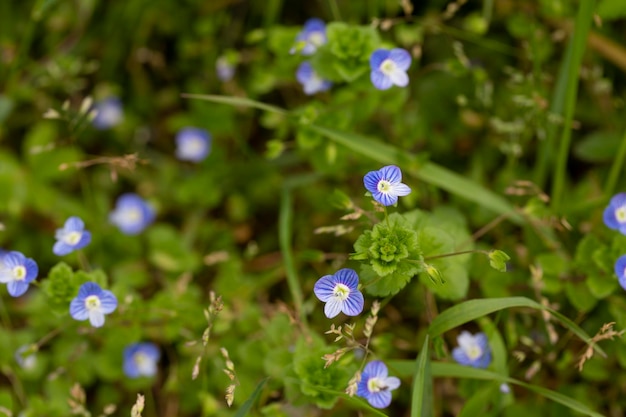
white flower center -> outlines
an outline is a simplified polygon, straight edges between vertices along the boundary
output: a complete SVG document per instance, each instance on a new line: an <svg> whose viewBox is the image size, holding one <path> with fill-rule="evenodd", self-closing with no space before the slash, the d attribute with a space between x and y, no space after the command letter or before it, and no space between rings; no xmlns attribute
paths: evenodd
<svg viewBox="0 0 626 417"><path fill-rule="evenodd" d="M474 344L469 346L468 346L465 353L472 360L478 359L482 356L483 352L479 345Z"/></svg>
<svg viewBox="0 0 626 417"><path fill-rule="evenodd" d="M325 39L324 35L320 32L319 31L315 31L310 34L308 38L308 42L313 45L317 47L318 47L324 44L325 40Z"/></svg>
<svg viewBox="0 0 626 417"><path fill-rule="evenodd" d="M75 231L73 232L68 233L63 237L63 241L67 244L71 246L73 246L77 244L80 240L82 236L82 232Z"/></svg>
<svg viewBox="0 0 626 417"><path fill-rule="evenodd" d="M89 310L95 310L100 308L101 302L98 296L94 295L92 295L85 298L85 307Z"/></svg>
<svg viewBox="0 0 626 417"><path fill-rule="evenodd" d="M183 148L183 153L186 155L195 156L200 153L204 151L205 144L201 139L194 137L185 142Z"/></svg>
<svg viewBox="0 0 626 417"><path fill-rule="evenodd" d="M396 67L396 63L389 59L387 59L382 62L379 69L386 75L389 76L396 71L397 65Z"/></svg>
<svg viewBox="0 0 626 417"><path fill-rule="evenodd" d="M380 180L377 185L377 189L379 192L386 193L390 192L391 188L391 184L389 181L385 180Z"/></svg>
<svg viewBox="0 0 626 417"><path fill-rule="evenodd" d="M615 215L618 222L622 223L626 222L626 206L622 206L615 210Z"/></svg>
<svg viewBox="0 0 626 417"><path fill-rule="evenodd" d="M350 289L346 285L339 283L337 283L333 291L333 296L341 301L345 301L348 298L350 294Z"/></svg>
<svg viewBox="0 0 626 417"><path fill-rule="evenodd" d="M141 221L142 216L141 212L138 208L132 207L133 208L128 208L124 210L122 216L121 216L125 222L130 223L136 223L140 221Z"/></svg>
<svg viewBox="0 0 626 417"><path fill-rule="evenodd" d="M17 281L21 281L25 280L26 276L26 269L24 266L20 265L19 266L15 266L13 269L13 275L15 280Z"/></svg>
<svg viewBox="0 0 626 417"><path fill-rule="evenodd" d="M369 392L371 393L375 393L377 392L386 390L388 388L384 380L380 378L376 377L371 377L373 378L368 379L367 386Z"/></svg>
<svg viewBox="0 0 626 417"><path fill-rule="evenodd" d="M112 125L117 124L120 120L122 115L120 110L116 105L106 104L108 105L101 106L98 110L98 116L101 118L102 122L108 125Z"/></svg>

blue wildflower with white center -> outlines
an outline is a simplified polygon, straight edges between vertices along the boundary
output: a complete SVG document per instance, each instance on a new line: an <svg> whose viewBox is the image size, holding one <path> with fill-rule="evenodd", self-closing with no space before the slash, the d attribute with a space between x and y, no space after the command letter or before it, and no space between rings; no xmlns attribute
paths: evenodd
<svg viewBox="0 0 626 417"><path fill-rule="evenodd" d="M326 31L326 25L322 20L315 18L311 18L306 21L302 31L296 36L296 45L291 49L290 54L299 51L302 55L309 56L315 53L318 48L327 42Z"/></svg>
<svg viewBox="0 0 626 417"><path fill-rule="evenodd" d="M120 196L117 201L115 209L109 214L109 221L120 229L124 234L131 235L135 235L141 232L150 224L154 221L155 217L154 209L144 200L136 194L132 193L128 193Z"/></svg>
<svg viewBox="0 0 626 417"><path fill-rule="evenodd" d="M329 318L333 318L341 312L349 316L356 316L362 312L364 304L364 298L362 294L358 289L359 277L353 269L345 268L338 271L333 275L328 275L324 276L317 281L314 286L314 292L318 299L326 303L324 310L325 315Z"/></svg>
<svg viewBox="0 0 626 417"><path fill-rule="evenodd" d="M219 81L225 82L229 81L234 77L235 73L235 66L231 62L226 56L220 56L216 61L216 69L217 77L221 80Z"/></svg>
<svg viewBox="0 0 626 417"><path fill-rule="evenodd" d="M24 345L17 349L15 353L15 359L18 364L22 368L26 370L32 370L36 366L37 362L37 357L36 353L38 348L36 344L30 345Z"/></svg>
<svg viewBox="0 0 626 417"><path fill-rule="evenodd" d="M487 368L491 361L491 350L486 335L483 333L478 333L473 335L467 331L463 331L457 338L459 346L453 349L452 355L455 361L462 365L478 368Z"/></svg>
<svg viewBox="0 0 626 417"><path fill-rule="evenodd" d="M411 56L406 50L399 48L395 48L390 50L383 49L379 49L373 52L370 58L371 76L371 80L375 88L382 90L386 90L395 85L401 87L405 87L409 84L409 79L406 72L409 68L411 64Z"/></svg>
<svg viewBox="0 0 626 417"><path fill-rule="evenodd" d="M78 295L71 301L69 310L72 317L76 320L82 321L88 319L93 327L102 327L105 321L105 315L110 314L116 310L118 303L116 296L110 291L102 289L97 283L91 282L85 282L79 289Z"/></svg>
<svg viewBox="0 0 626 417"><path fill-rule="evenodd" d="M8 292L11 296L16 297L23 295L28 289L30 283L35 280L38 274L38 265L33 259L25 257L22 253L15 251L11 251L1 254L0 265L0 283L6 283Z"/></svg>
<svg viewBox="0 0 626 417"><path fill-rule="evenodd" d="M322 79L315 71L309 62L306 61L301 63L297 70L296 75L297 80L301 84L306 95L312 95L318 92L328 91L332 86L332 82Z"/></svg>
<svg viewBox="0 0 626 417"><path fill-rule="evenodd" d="M603 218L605 225L611 229L617 230L626 236L626 193L619 193L611 198L609 205L604 211Z"/></svg>
<svg viewBox="0 0 626 417"><path fill-rule="evenodd" d="M385 206L396 205L399 196L405 196L412 192L410 188L402 182L402 174L400 169L394 165L382 167L380 170L368 172L364 177L364 183L365 187L372 195L375 201Z"/></svg>
<svg viewBox="0 0 626 417"><path fill-rule="evenodd" d="M119 98L115 97L110 97L103 100L96 102L94 106L94 111L95 115L92 121L93 126L97 129L104 130L111 128L121 123L123 116L123 111L122 104Z"/></svg>
<svg viewBox="0 0 626 417"><path fill-rule="evenodd" d="M79 217L73 216L67 219L64 225L64 227L56 230L55 237L57 240L53 247L53 253L58 256L62 256L83 248L91 242L91 233L85 229L84 222Z"/></svg>
<svg viewBox="0 0 626 417"><path fill-rule="evenodd" d="M389 377L386 365L381 361L376 360L368 363L365 367L362 373L360 382L358 383L357 392L358 396L366 399L371 406L377 408L385 408L389 406L392 398L391 391L397 389L400 385L400 380L396 377Z"/></svg>
<svg viewBox="0 0 626 417"><path fill-rule="evenodd" d="M188 127L178 131L176 138L176 155L178 159L194 162L198 163L205 159L211 150L211 145L212 137L206 130L192 127Z"/></svg>
<svg viewBox="0 0 626 417"><path fill-rule="evenodd" d="M155 344L147 342L142 343L135 343L126 347L123 353L124 361L123 366L123 370L126 376L130 378L137 378L142 376L151 377L155 375L157 371L157 365L160 358L160 350Z"/></svg>
<svg viewBox="0 0 626 417"><path fill-rule="evenodd" d="M616 261L614 265L614 270L616 275L617 275L619 283L622 288L626 290L626 255L621 255Z"/></svg>

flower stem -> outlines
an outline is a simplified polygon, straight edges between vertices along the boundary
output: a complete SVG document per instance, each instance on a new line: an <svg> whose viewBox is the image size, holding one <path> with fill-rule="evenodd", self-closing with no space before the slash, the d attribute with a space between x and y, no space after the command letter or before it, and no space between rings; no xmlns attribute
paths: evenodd
<svg viewBox="0 0 626 417"><path fill-rule="evenodd" d="M619 149L611 167L605 186L605 196L609 197L613 195L618 178L621 171L623 167L626 156L626 132L625 130Z"/></svg>
<svg viewBox="0 0 626 417"><path fill-rule="evenodd" d="M442 258L455 256L467 254L477 253L481 253L489 256L489 252L484 250L468 250L466 251L454 252L452 253L437 255L432 256L424 257L424 260L429 260ZM411 261L415 262L419 262L417 261L411 260Z"/></svg>

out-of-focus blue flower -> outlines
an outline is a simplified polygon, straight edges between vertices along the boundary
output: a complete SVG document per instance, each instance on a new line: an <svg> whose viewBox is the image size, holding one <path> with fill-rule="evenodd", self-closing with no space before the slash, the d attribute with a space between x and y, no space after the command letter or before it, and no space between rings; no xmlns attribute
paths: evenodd
<svg viewBox="0 0 626 417"><path fill-rule="evenodd" d="M400 87L404 87L408 85L409 79L406 72L410 66L411 62L411 55L405 50L400 48L396 48L391 50L379 49L373 52L370 58L371 74L371 80L376 89L383 90L389 89L392 85L396 85Z"/></svg>
<svg viewBox="0 0 626 417"><path fill-rule="evenodd" d="M386 365L381 361L376 360L368 363L363 370L360 381L357 388L357 395L367 400L372 407L379 408L384 408L390 405L392 396L391 391L400 387L400 380L396 377L389 377Z"/></svg>
<svg viewBox="0 0 626 417"><path fill-rule="evenodd" d="M160 350L154 343L143 342L145 343L136 343L126 347L123 354L124 358L123 370L126 375L131 378L137 378L143 376L150 377L155 375L157 371L157 364L160 358Z"/></svg>
<svg viewBox="0 0 626 417"><path fill-rule="evenodd" d="M459 346L453 349L452 355L455 361L462 365L478 368L487 368L491 361L491 352L486 335L480 332L474 335L464 330L457 338Z"/></svg>
<svg viewBox="0 0 626 417"><path fill-rule="evenodd" d="M506 383L502 383L499 388L500 392L504 394L508 394L512 391L511 390L510 386Z"/></svg>
<svg viewBox="0 0 626 417"><path fill-rule="evenodd" d="M609 205L605 210L603 214L603 218L605 225L611 229L617 230L626 236L626 193L619 193L611 198Z"/></svg>
<svg viewBox="0 0 626 417"><path fill-rule="evenodd" d="M616 261L614 265L614 270L616 275L617 275L619 283L620 284L622 288L626 290L626 255L621 255Z"/></svg>
<svg viewBox="0 0 626 417"><path fill-rule="evenodd" d="M82 321L88 319L93 327L101 327L105 321L105 315L113 312L117 308L118 302L114 294L110 291L102 289L97 283L91 282L85 282L79 289L78 295L70 302L70 315L76 320Z"/></svg>
<svg viewBox="0 0 626 417"><path fill-rule="evenodd" d="M36 365L37 361L37 357L35 352L37 351L37 344L31 345L24 345L17 349L15 353L15 359L18 364L24 369L29 370L33 369Z"/></svg>
<svg viewBox="0 0 626 417"><path fill-rule="evenodd" d="M364 184L366 189L371 193L374 200L385 206L390 206L396 204L399 196L406 196L412 191L408 186L402 183L402 174L400 169L394 165L384 167L377 171L369 171L364 177Z"/></svg>
<svg viewBox="0 0 626 417"><path fill-rule="evenodd" d="M92 122L93 126L99 130L103 130L111 128L119 124L123 118L123 113L122 104L119 98L115 97L110 97L95 103L94 108L95 112L95 116Z"/></svg>
<svg viewBox="0 0 626 417"><path fill-rule="evenodd" d="M216 72L219 79L223 82L230 81L234 77L235 73L235 67L226 56L220 56L216 61Z"/></svg>
<svg viewBox="0 0 626 417"><path fill-rule="evenodd" d="M7 283L8 292L11 296L16 297L23 295L27 290L30 283L38 276L38 266L34 260L30 258L26 258L22 253L15 251L10 251L0 255L0 283Z"/></svg>
<svg viewBox="0 0 626 417"><path fill-rule="evenodd" d="M311 18L306 21L303 29L297 36L296 41L296 45L291 49L290 53L294 53L298 51L303 55L308 56L314 54L319 47L326 43L327 39L326 34L326 25L322 20L315 18Z"/></svg>
<svg viewBox="0 0 626 417"><path fill-rule="evenodd" d="M308 95L312 95L318 92L326 91L331 88L332 84L331 82L323 79L316 73L309 62L306 61L301 63L297 70L296 77L299 83L303 85L304 92Z"/></svg>
<svg viewBox="0 0 626 417"><path fill-rule="evenodd" d="M154 221L155 217L154 209L149 205L140 197L136 194L132 193L128 193L120 196L117 201L115 209L109 214L109 221L118 227L124 233L130 235L138 234Z"/></svg>
<svg viewBox="0 0 626 417"><path fill-rule="evenodd" d="M195 162L200 162L206 158L211 149L211 135L206 130L192 127L188 127L181 130L177 133L176 140L177 147L176 152L177 159Z"/></svg>
<svg viewBox="0 0 626 417"><path fill-rule="evenodd" d="M324 310L325 314L328 318L332 318L336 316L341 312L349 316L356 316L362 312L364 304L364 298L362 294L358 289L359 278L357 274L353 269L345 268L338 271L333 275L326 275L319 279L314 286L314 292L318 299L326 303Z"/></svg>
<svg viewBox="0 0 626 417"><path fill-rule="evenodd" d="M66 255L76 250L81 249L89 244L91 240L91 233L83 228L85 227L83 220L78 217L72 216L67 219L63 228L57 229L55 236L57 240L53 247L53 253L58 256Z"/></svg>

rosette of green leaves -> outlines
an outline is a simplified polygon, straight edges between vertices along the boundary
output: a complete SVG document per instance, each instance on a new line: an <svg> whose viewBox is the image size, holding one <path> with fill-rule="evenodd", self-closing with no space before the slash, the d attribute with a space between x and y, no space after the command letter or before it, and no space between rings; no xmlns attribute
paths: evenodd
<svg viewBox="0 0 626 417"><path fill-rule="evenodd" d="M42 288L49 300L50 306L53 312L60 315L68 314L70 302L75 298L81 285L86 282L95 282L103 288L107 288L107 278L105 273L101 270L96 270L88 272L81 270L74 272L70 266L63 262L60 262L51 269L47 279L42 281Z"/></svg>
<svg viewBox="0 0 626 417"><path fill-rule="evenodd" d="M370 70L369 62L370 54L380 46L380 39L377 31L373 27L351 25L341 22L333 22L327 25L327 43L319 47L312 59L313 68L322 78L337 82L341 81L352 82Z"/></svg>

